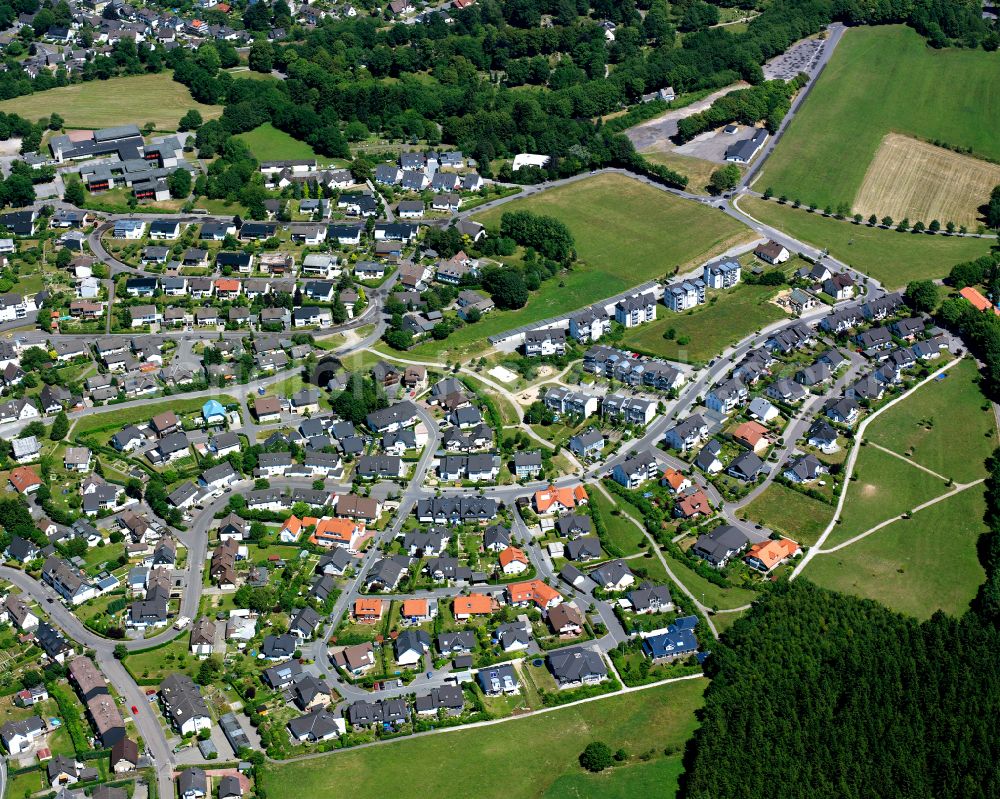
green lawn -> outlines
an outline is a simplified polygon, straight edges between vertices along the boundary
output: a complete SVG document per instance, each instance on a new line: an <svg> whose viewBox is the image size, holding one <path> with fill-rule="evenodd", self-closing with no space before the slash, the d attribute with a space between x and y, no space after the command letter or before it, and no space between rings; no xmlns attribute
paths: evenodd
<svg viewBox="0 0 1000 799"><path fill-rule="evenodd" d="M641 514L634 507L618 498L612 504L598 489L591 492L591 501L598 509L607 529L609 542L620 549L622 555L630 555L640 551L639 545L645 538L644 533L635 526L631 521L620 515L613 515L612 511L615 507L619 507L630 515L637 519L641 519Z"/></svg>
<svg viewBox="0 0 1000 799"><path fill-rule="evenodd" d="M160 681L172 672L180 672L195 677L200 664L200 660L189 652L190 635L183 633L168 644L164 646L131 654L125 659L125 664L135 680Z"/></svg>
<svg viewBox="0 0 1000 799"><path fill-rule="evenodd" d="M988 253L990 240L897 232L824 217L820 214L750 197L739 200L739 207L753 217L817 248L828 248L833 256L875 278L891 289L903 287L910 280L944 278L955 263L971 260Z"/></svg>
<svg viewBox="0 0 1000 799"><path fill-rule="evenodd" d="M255 157L261 161L305 159L317 157L315 151L307 143L296 140L286 133L273 127L270 123L266 123L251 131L239 134L235 137L246 143Z"/></svg>
<svg viewBox="0 0 1000 799"><path fill-rule="evenodd" d="M752 521L766 526L791 538L804 546L812 546L833 517L834 508L793 489L773 482L760 496L739 512Z"/></svg>
<svg viewBox="0 0 1000 799"><path fill-rule="evenodd" d="M685 313L674 313L661 305L657 307L657 321L628 330L622 342L627 346L671 359L695 363L707 361L716 356L728 346L740 340L750 333L787 316L779 307L769 301L778 291L773 287L752 285L742 283L731 289L711 293L709 302ZM670 329L676 331L673 338L665 340L664 335ZM690 340L682 346L677 340L685 336Z"/></svg>
<svg viewBox="0 0 1000 799"><path fill-rule="evenodd" d="M866 438L900 454L912 454L912 460L936 472L959 482L969 482L986 476L984 462L998 445L995 418L989 404L980 391L977 383L978 373L972 359L966 359L945 373L946 377L926 385L902 402L885 412L872 423L866 433Z"/></svg>
<svg viewBox="0 0 1000 799"><path fill-rule="evenodd" d="M697 724L694 713L702 705L703 680L693 680L614 697L492 726L435 735L284 765L266 765L263 770L263 785L272 799L331 795L343 785L381 785L372 795L391 795L397 799L422 799L428 795L443 799L474 795L479 799L527 799L531 797L606 796L674 796L682 749ZM631 756L627 763L595 778L583 773L576 759L587 743L597 739L605 741L614 750L623 747ZM651 761L641 762L637 755L653 749ZM667 747L677 754L663 755Z"/></svg>
<svg viewBox="0 0 1000 799"><path fill-rule="evenodd" d="M172 410L179 414L191 413L200 410L207 399L181 398L174 398L160 402L153 402L126 408L119 408L113 405L107 407L100 413L77 419L73 428L73 435L81 435L91 431L110 427L118 428L131 424L148 421L157 414ZM235 399L227 394L213 397L224 405L235 403Z"/></svg>
<svg viewBox="0 0 1000 799"><path fill-rule="evenodd" d="M185 86L174 81L169 71L163 73L113 78L109 80L95 80L52 89L34 94L0 102L0 111L19 114L32 121L57 111L64 119L67 127L98 128L135 123L141 127L147 122L153 122L158 130L176 131L179 120L188 110L197 109L206 120L220 116L222 107L205 105L195 102Z"/></svg>
<svg viewBox="0 0 1000 799"><path fill-rule="evenodd" d="M957 616L965 612L986 576L977 556L977 541L986 528L983 522L985 503L981 487L972 488L918 513L910 520L898 521L858 542L831 554L817 555L802 573L822 586L880 601L892 609L925 619L939 609Z"/></svg>
<svg viewBox="0 0 1000 799"><path fill-rule="evenodd" d="M850 481L841 519L824 545L829 547L862 533L881 522L903 513L949 490L944 482L908 463L873 447L863 447L853 472L857 479Z"/></svg>
<svg viewBox="0 0 1000 799"><path fill-rule="evenodd" d="M809 97L795 117L755 185L761 190L769 185L777 192L822 206L852 201L883 137L891 131L929 140L937 139L954 146L969 147L977 155L1000 160L1000 140L995 133L1000 123L1000 95L996 91L997 57L994 53L956 48L932 50L914 30L905 26L856 27L848 30Z"/></svg>
<svg viewBox="0 0 1000 799"><path fill-rule="evenodd" d="M752 602L757 596L756 592L749 589L739 587L723 588L702 577L691 569L683 562L673 557L668 553L664 553L671 571L695 597L705 605L711 608L735 608Z"/></svg>
<svg viewBox="0 0 1000 799"><path fill-rule="evenodd" d="M641 283L696 264L752 237L751 231L730 218L695 203L682 200L632 179L618 174L600 174L525 198L516 200L476 216L477 221L497 227L504 211L527 210L557 217L569 227L574 236L579 259L569 273L552 278L518 311L492 311L479 322L454 332L446 341L423 343L410 352L418 357L445 358L445 352L466 354L483 348L486 337L518 326L572 311Z"/></svg>

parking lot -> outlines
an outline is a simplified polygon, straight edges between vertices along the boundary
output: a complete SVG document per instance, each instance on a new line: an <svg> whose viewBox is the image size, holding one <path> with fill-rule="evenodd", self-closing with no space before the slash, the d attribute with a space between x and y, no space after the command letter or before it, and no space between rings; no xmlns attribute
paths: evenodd
<svg viewBox="0 0 1000 799"><path fill-rule="evenodd" d="M765 78L769 80L779 79L789 81L801 72L809 72L823 49L824 39L812 38L800 42L765 64L763 69Z"/></svg>

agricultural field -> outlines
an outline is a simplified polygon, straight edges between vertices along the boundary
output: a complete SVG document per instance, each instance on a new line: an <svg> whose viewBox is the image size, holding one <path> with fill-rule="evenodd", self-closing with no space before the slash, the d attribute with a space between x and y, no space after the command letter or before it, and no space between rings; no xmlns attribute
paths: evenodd
<svg viewBox="0 0 1000 799"><path fill-rule="evenodd" d="M526 307L515 311L493 311L476 324L464 327L442 342L428 341L413 348L409 357L444 359L481 350L488 336L535 321L573 311L641 283L700 263L739 243L753 240L752 231L733 220L696 204L684 201L620 174L603 174L582 179L484 212L474 218L489 226L498 226L504 211L527 210L560 218L573 232L579 259L568 273L553 278L528 300Z"/></svg>
<svg viewBox="0 0 1000 799"><path fill-rule="evenodd" d="M268 122L251 131L239 134L235 137L245 142L256 159L260 161L285 160L316 158L316 153L307 143L296 140L288 134L275 128Z"/></svg>
<svg viewBox="0 0 1000 799"><path fill-rule="evenodd" d="M210 106L195 102L185 86L174 81L169 72L155 74L121 77L104 80L89 81L0 102L0 112L17 113L26 118L34 120L55 112L63 116L67 128L100 128L126 124L143 125L147 122L153 122L159 131L175 131L180 119L188 110L197 109L205 120L220 117L222 110L221 106ZM136 98L141 98L141 108L137 108Z"/></svg>
<svg viewBox="0 0 1000 799"><path fill-rule="evenodd" d="M754 188L762 191L766 187L821 207L855 202L870 165L887 133L897 133L930 141L938 140L954 147L971 148L972 154L1000 160L1000 140L995 134L1000 121L1000 97L995 90L997 55L979 50L933 49L913 29L901 26L851 27L846 33L816 85L769 160Z"/></svg>
<svg viewBox="0 0 1000 799"><path fill-rule="evenodd" d="M849 546L832 553L816 555L803 571L803 575L825 587L877 600L893 609L925 620L939 609L957 616L966 611L986 575L977 557L977 542L986 529L983 519L985 505L982 488L976 486L915 514L912 519L898 521Z"/></svg>
<svg viewBox="0 0 1000 799"><path fill-rule="evenodd" d="M804 546L810 546L814 544L833 517L834 508L789 487L773 482L765 491L750 504L740 511L740 515L789 537Z"/></svg>
<svg viewBox="0 0 1000 799"><path fill-rule="evenodd" d="M432 735L295 763L265 766L262 784L272 799L296 799L302 796L323 796L335 792L335 786L369 784L391 785L395 799L418 799L430 795L445 799L469 796L468 785L475 785L478 799L525 799L541 797L658 795L666 798L675 795L683 745L696 726L695 711L702 705L703 680L689 680L475 729ZM600 775L587 775L578 765L577 756L595 738L604 741L613 749L624 748L630 756L626 763ZM649 761L641 761L638 756L652 750Z"/></svg>
<svg viewBox="0 0 1000 799"><path fill-rule="evenodd" d="M770 301L779 291L774 287L740 283L734 288L710 293L708 302L689 311L676 314L661 304L657 306L657 321L627 330L623 340L625 346L674 360L692 363L704 363L747 335L787 316L783 310ZM675 331L672 338L663 338L669 329Z"/></svg>
<svg viewBox="0 0 1000 799"><path fill-rule="evenodd" d="M924 386L902 402L880 415L867 429L865 438L869 441L906 456L930 470L959 482L970 482L986 476L985 461L998 445L995 418L989 403L978 389L976 364L970 359L965 359L938 379Z"/></svg>
<svg viewBox="0 0 1000 799"><path fill-rule="evenodd" d="M905 460L871 446L861 449L847 492L847 496L839 522L823 545L827 548L843 542L936 497L946 493L949 489L945 482L918 468Z"/></svg>
<svg viewBox="0 0 1000 799"><path fill-rule="evenodd" d="M906 136L890 133L883 140L865 176L854 203L853 210L867 217L873 213L880 217L887 215L899 219L921 220L926 224L937 218L943 226L949 221L975 229L980 219L978 208L996 185L1000 184L1000 165L958 153Z"/></svg>
<svg viewBox="0 0 1000 799"><path fill-rule="evenodd" d="M954 264L975 259L988 253L990 240L971 237L903 233L827 217L799 208L745 196L739 203L740 209L753 217L819 249L828 248L833 256L880 281L888 289L902 288L911 280L944 278Z"/></svg>

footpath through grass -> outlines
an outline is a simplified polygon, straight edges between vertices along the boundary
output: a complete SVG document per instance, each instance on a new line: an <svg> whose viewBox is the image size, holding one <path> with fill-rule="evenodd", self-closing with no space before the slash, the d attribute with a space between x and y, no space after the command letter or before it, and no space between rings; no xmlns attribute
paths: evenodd
<svg viewBox="0 0 1000 799"><path fill-rule="evenodd" d="M824 206L853 201L882 138L891 131L929 140L937 139L954 146L971 147L974 154L1000 160L1000 94L996 90L998 55L980 50L931 49L920 35L906 26L851 27L846 33L805 104L796 115L754 187L772 187L776 193Z"/></svg>
<svg viewBox="0 0 1000 799"><path fill-rule="evenodd" d="M848 490L840 521L823 545L828 548L866 531L878 524L908 511L929 500L946 493L949 489L945 482L890 454L871 446L865 446L860 452Z"/></svg>
<svg viewBox="0 0 1000 799"><path fill-rule="evenodd" d="M669 552L663 552L671 571L684 586L701 602L709 608L735 608L748 604L757 598L757 592L740 587L723 588L697 574L683 562L673 557Z"/></svg>
<svg viewBox="0 0 1000 799"><path fill-rule="evenodd" d="M0 102L0 111L18 114L31 120L57 113L63 117L67 128L98 128L129 124L135 124L141 127L147 122L153 122L158 130L175 131L180 119L189 109L197 109L205 120L220 117L222 110L221 106L204 105L194 101L186 87L174 81L170 72L113 78L108 80L94 80L57 88Z"/></svg>
<svg viewBox="0 0 1000 799"><path fill-rule="evenodd" d="M895 610L923 619L927 618L939 609L957 616L964 613L986 576L977 556L977 542L986 529L983 519L985 504L982 487L978 485L914 515L912 519L895 522L856 543L830 554L821 554L812 559L803 572L804 576L825 587L876 600Z"/></svg>
<svg viewBox="0 0 1000 799"><path fill-rule="evenodd" d="M675 795L677 775L681 772L681 750L697 725L694 712L701 706L705 680L691 680L592 702L500 724L422 737L284 765L266 765L262 782L270 799L295 799L334 795L349 785L386 786L372 791L374 796L391 795L396 799L448 799L475 796L479 799L529 799L537 797L602 796L657 796L666 799ZM621 747L631 755L628 762L604 774L592 776L584 773L576 761L583 748L593 740L604 740L614 751ZM651 760L640 761L638 755L651 750ZM675 753L664 756L665 748Z"/></svg>
<svg viewBox="0 0 1000 799"><path fill-rule="evenodd" d="M973 360L966 359L939 378L924 386L908 398L882 414L868 429L865 438L901 454L910 455L913 461L958 482L969 482L986 476L985 461L997 446L997 434L995 418L989 403L981 393L977 382L978 374Z"/></svg>
<svg viewBox="0 0 1000 799"><path fill-rule="evenodd" d="M902 233L822 216L820 212L810 213L804 209L751 197L745 197L739 200L739 207L753 217L819 249L828 248L833 256L881 282L889 289L901 288L912 280L944 278L955 263L972 260L988 253L993 240L939 235Z"/></svg>

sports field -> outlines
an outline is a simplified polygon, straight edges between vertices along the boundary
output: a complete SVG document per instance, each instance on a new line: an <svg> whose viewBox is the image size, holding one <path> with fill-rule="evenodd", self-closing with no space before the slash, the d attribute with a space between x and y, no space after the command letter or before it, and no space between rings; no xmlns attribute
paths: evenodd
<svg viewBox="0 0 1000 799"><path fill-rule="evenodd" d="M1000 184L1000 166L966 155L962 155L907 136L891 133L883 140L866 174L853 206L854 211L867 217L874 212L880 219L887 214L895 219L909 218L913 223L919 220L927 224L936 219L944 226L948 221L974 229L981 217L977 209L995 186Z"/></svg>
<svg viewBox="0 0 1000 799"><path fill-rule="evenodd" d="M727 347L768 324L786 318L786 314L770 300L778 291L773 287L740 283L734 288L710 293L709 302L683 313L674 313L661 304L657 306L657 321L628 330L624 338L625 344L648 353L686 362L702 363L716 356ZM664 338L664 334L671 330L675 331L672 338Z"/></svg>
<svg viewBox="0 0 1000 799"><path fill-rule="evenodd" d="M865 434L867 440L909 457L912 461L957 482L970 482L986 476L985 461L997 446L997 434L994 413L975 382L978 375L974 362L968 358L946 372L944 377L925 385L905 400L882 414L870 425Z"/></svg>
<svg viewBox="0 0 1000 799"><path fill-rule="evenodd" d="M197 109L205 120L221 116L222 106L209 106L195 102L186 87L174 81L169 72L154 74L122 77L84 82L0 102L0 111L18 114L32 121L55 112L60 114L69 128L99 128L127 124L135 124L141 127L148 122L153 122L158 130L175 131L180 119L189 109Z"/></svg>
<svg viewBox="0 0 1000 799"><path fill-rule="evenodd" d="M934 50L913 29L899 25L849 28L802 109L796 115L754 186L760 191L769 186L777 193L821 206L853 203L884 136L891 132L972 149L973 154L1000 159L1000 95L996 89L1000 55L983 51L954 48Z"/></svg>
<svg viewBox="0 0 1000 799"><path fill-rule="evenodd" d="M752 241L755 237L751 230L721 213L678 198L621 174L608 173L587 177L527 198L510 201L473 217L488 226L498 226L505 211L528 210L558 218L569 227L575 239L578 259L570 271L542 284L540 291L532 295L524 308L514 311L492 311L477 323L458 330L445 341L420 344L410 352L415 357L447 358L484 349L488 336L546 318L570 312L644 282L704 261L743 241Z"/></svg>
<svg viewBox="0 0 1000 799"><path fill-rule="evenodd" d="M880 601L892 609L923 619L940 609L955 615L963 614L986 576L977 556L977 541L986 528L983 519L985 505L982 488L977 486L917 513L911 519L898 521L853 544L835 552L815 556L803 571L804 576L825 587Z"/></svg>
<svg viewBox="0 0 1000 799"><path fill-rule="evenodd" d="M833 256L878 280L888 289L902 288L911 280L944 278L954 264L974 259L988 253L991 240L966 237L904 233L826 217L802 209L750 197L739 199L739 207L753 217L819 249L828 248Z"/></svg>
<svg viewBox="0 0 1000 799"><path fill-rule="evenodd" d="M532 799L536 797L619 796L674 797L681 768L681 750L697 724L694 713L701 706L705 680L691 680L600 700L489 726L421 737L284 765L266 765L262 784L271 799L289 799L339 795L346 786L370 786L370 795L409 799L469 797L480 799ZM630 757L626 763L598 776L586 774L576 760L586 744L601 739L613 749L624 748ZM638 760L640 753L653 752L649 761ZM663 755L667 747L675 754Z"/></svg>
<svg viewBox="0 0 1000 799"><path fill-rule="evenodd" d="M310 145L295 139L286 133L273 127L269 122L250 131L236 136L247 144L255 158L260 161L291 160L315 158L316 154Z"/></svg>

